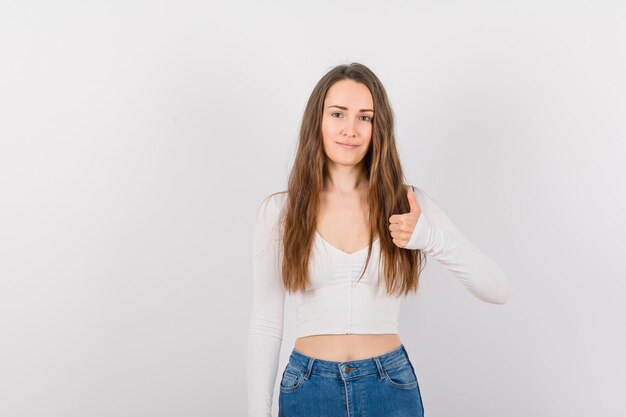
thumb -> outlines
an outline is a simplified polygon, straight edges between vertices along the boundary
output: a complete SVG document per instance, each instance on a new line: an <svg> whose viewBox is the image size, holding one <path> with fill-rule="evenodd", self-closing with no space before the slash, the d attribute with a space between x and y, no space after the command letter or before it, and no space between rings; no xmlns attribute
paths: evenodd
<svg viewBox="0 0 626 417"><path fill-rule="evenodd" d="M408 188L407 197L409 202L410 208L410 212L420 211L413 189L413 185L409 185Z"/></svg>

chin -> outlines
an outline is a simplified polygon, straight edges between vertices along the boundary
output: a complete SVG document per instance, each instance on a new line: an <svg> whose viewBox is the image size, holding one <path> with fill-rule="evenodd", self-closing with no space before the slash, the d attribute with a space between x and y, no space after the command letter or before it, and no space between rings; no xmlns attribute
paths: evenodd
<svg viewBox="0 0 626 417"><path fill-rule="evenodd" d="M361 158L357 160L358 159L342 159L329 157L328 159L333 163L339 165L351 166L355 166L362 162L363 159Z"/></svg>

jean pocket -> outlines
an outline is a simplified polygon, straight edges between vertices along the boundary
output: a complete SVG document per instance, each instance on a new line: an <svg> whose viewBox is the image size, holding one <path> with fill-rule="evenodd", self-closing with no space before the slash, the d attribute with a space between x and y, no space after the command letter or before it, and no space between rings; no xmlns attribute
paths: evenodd
<svg viewBox="0 0 626 417"><path fill-rule="evenodd" d="M288 363L285 368L282 375L280 383L280 390L283 392L291 392L297 389L301 386L304 379L304 370L301 369L295 366L290 363Z"/></svg>
<svg viewBox="0 0 626 417"><path fill-rule="evenodd" d="M385 379L389 384L395 388L406 389L412 389L416 388L418 384L417 377L411 365L407 359L398 365L384 369Z"/></svg>

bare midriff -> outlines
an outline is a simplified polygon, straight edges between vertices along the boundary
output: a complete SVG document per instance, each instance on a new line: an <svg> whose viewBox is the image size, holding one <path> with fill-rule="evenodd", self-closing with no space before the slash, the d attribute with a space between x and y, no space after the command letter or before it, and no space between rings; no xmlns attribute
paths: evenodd
<svg viewBox="0 0 626 417"><path fill-rule="evenodd" d="M401 346L400 338L398 334L326 334L302 337L295 340L295 350L305 355L318 359L331 361L342 362L369 358L387 353Z"/></svg>

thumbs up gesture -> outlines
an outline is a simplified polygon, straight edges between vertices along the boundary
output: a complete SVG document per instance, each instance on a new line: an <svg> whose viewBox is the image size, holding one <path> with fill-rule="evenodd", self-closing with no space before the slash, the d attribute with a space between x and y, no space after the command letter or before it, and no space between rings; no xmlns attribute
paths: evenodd
<svg viewBox="0 0 626 417"><path fill-rule="evenodd" d="M389 227L393 240L394 244L401 248L405 248L411 236L419 218L421 211L414 194L412 186L408 186L407 195L410 207L410 212L403 214L394 214L389 219Z"/></svg>

